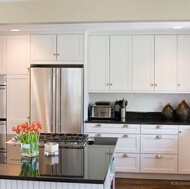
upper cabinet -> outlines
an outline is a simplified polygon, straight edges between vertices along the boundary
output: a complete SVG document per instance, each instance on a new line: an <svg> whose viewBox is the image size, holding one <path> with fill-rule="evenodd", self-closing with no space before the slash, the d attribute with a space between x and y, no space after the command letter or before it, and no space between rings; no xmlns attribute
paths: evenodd
<svg viewBox="0 0 190 189"><path fill-rule="evenodd" d="M7 36L7 74L29 74L30 62L30 35L9 35L11 36Z"/></svg>
<svg viewBox="0 0 190 189"><path fill-rule="evenodd" d="M154 89L154 36L152 35L137 35L132 37L132 90L135 91L153 91Z"/></svg>
<svg viewBox="0 0 190 189"><path fill-rule="evenodd" d="M31 61L50 61L54 60L63 61L82 61L84 58L84 36L81 34L65 34L61 35L31 35Z"/></svg>
<svg viewBox="0 0 190 189"><path fill-rule="evenodd" d="M190 60L190 35L178 35L178 55L177 74L177 91L187 92L190 91Z"/></svg>
<svg viewBox="0 0 190 189"><path fill-rule="evenodd" d="M0 74L6 74L6 36L0 36Z"/></svg>
<svg viewBox="0 0 190 189"><path fill-rule="evenodd" d="M155 38L155 83L154 83L156 92L157 91L175 91L176 89L176 77L177 57L177 36L175 35L156 35Z"/></svg>
<svg viewBox="0 0 190 189"><path fill-rule="evenodd" d="M131 90L131 36L89 36L88 60L88 87L89 91L124 91Z"/></svg>

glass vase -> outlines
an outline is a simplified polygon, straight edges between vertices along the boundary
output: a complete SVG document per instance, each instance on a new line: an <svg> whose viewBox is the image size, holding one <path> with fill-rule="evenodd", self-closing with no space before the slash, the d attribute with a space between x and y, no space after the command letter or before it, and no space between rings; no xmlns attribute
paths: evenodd
<svg viewBox="0 0 190 189"><path fill-rule="evenodd" d="M39 155L39 143L37 140L36 142L26 143L21 143L21 156L24 157L35 157Z"/></svg>
<svg viewBox="0 0 190 189"><path fill-rule="evenodd" d="M21 160L21 165L22 163L21 169L20 176L25 176L34 177L39 176L39 157L22 157Z"/></svg>

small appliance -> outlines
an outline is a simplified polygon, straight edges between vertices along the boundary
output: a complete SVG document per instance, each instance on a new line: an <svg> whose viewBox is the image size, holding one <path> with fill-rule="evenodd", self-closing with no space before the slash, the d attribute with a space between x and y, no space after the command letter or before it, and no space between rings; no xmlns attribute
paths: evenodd
<svg viewBox="0 0 190 189"><path fill-rule="evenodd" d="M113 118L115 117L114 110L114 108L112 104L110 103L112 102L104 101L100 101L96 102L94 103L96 104L90 105L90 109L89 114L90 114L90 118L105 119L106 119L109 118L107 119Z"/></svg>

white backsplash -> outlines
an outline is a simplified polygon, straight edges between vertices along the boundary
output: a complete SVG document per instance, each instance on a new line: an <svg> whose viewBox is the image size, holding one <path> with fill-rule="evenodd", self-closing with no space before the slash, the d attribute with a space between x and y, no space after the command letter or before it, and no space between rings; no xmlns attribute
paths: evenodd
<svg viewBox="0 0 190 189"><path fill-rule="evenodd" d="M182 100L185 100L189 105L190 107L190 94L155 94L151 93L146 94L142 93L134 93L130 94L126 93L89 93L89 102L92 103L96 102L97 101L107 101L114 102L117 100L126 99L128 102L128 104L126 108L126 111L145 112L161 112L164 106L168 103L170 103L175 110L177 106Z"/></svg>

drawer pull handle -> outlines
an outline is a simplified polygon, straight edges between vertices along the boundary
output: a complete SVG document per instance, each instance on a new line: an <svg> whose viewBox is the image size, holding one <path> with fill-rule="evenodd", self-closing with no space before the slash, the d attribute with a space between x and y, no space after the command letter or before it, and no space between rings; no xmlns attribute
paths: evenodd
<svg viewBox="0 0 190 189"><path fill-rule="evenodd" d="M101 127L101 124L96 124L95 127Z"/></svg>
<svg viewBox="0 0 190 189"><path fill-rule="evenodd" d="M154 138L158 139L162 139L162 136L160 135L158 135Z"/></svg>
<svg viewBox="0 0 190 189"><path fill-rule="evenodd" d="M121 137L125 138L128 138L128 135L126 134Z"/></svg>
<svg viewBox="0 0 190 189"><path fill-rule="evenodd" d="M127 158L129 156L126 154L122 154L122 158Z"/></svg>
<svg viewBox="0 0 190 189"><path fill-rule="evenodd" d="M161 129L163 127L161 125L157 125L156 128L157 129Z"/></svg>
<svg viewBox="0 0 190 189"><path fill-rule="evenodd" d="M160 159L163 158L163 156L159 154L154 157Z"/></svg>
<svg viewBox="0 0 190 189"><path fill-rule="evenodd" d="M123 125L123 128L128 128L128 125Z"/></svg>
<svg viewBox="0 0 190 189"><path fill-rule="evenodd" d="M96 134L95 137L101 137L101 134Z"/></svg>

